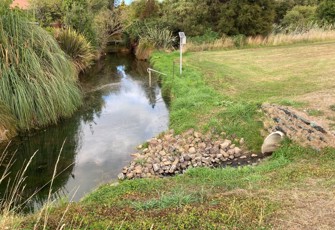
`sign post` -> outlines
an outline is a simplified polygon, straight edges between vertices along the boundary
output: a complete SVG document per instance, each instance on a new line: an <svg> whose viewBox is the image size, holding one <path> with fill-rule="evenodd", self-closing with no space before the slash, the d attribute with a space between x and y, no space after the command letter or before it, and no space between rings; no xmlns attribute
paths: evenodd
<svg viewBox="0 0 335 230"><path fill-rule="evenodd" d="M182 55L183 45L187 44L186 43L186 36L184 32L179 32L180 42L180 76L182 73Z"/></svg>

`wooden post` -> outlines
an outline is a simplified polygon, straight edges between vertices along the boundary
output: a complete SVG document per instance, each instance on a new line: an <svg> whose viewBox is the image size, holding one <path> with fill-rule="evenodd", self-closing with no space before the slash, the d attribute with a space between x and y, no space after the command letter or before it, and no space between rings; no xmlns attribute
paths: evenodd
<svg viewBox="0 0 335 230"><path fill-rule="evenodd" d="M150 88L152 84L151 79L151 70L147 71L149 72L149 86Z"/></svg>

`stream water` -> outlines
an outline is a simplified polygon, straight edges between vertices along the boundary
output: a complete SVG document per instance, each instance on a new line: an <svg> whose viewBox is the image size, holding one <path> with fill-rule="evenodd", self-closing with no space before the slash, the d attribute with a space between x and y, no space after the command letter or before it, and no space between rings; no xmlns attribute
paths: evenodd
<svg viewBox="0 0 335 230"><path fill-rule="evenodd" d="M14 158L15 162L11 169L9 177L13 178L35 151L37 152L26 173L26 185L24 197L28 197L35 192L40 191L29 202L28 208L31 210L41 206L47 200L51 179L59 153L64 143L57 169L58 176L54 180L52 189L53 197L66 197L76 201L101 184L116 179L117 175L131 160L130 154L136 152L135 147L150 138L160 133L168 128L168 109L162 97L157 78L153 78L152 87L149 86L147 69L148 63L136 61L133 57L117 54L107 56L81 77L81 84L85 92L84 105L73 117L63 120L57 125L45 128L30 135L23 135L13 140L8 149L8 158L16 151ZM4 193L7 187L7 183L3 181L0 185L0 192ZM5 162L0 169L4 169Z"/></svg>

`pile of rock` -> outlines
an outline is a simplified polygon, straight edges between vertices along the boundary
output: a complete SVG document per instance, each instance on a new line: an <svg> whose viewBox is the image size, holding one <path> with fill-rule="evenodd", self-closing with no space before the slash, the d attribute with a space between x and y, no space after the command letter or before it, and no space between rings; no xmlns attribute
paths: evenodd
<svg viewBox="0 0 335 230"><path fill-rule="evenodd" d="M209 167L213 167L232 164L234 163L239 164L242 162L251 163L257 161L258 155L249 153L236 145L243 146L244 142L244 138L231 140L225 138L225 134L217 135L208 134L204 135L192 129L180 135L174 135L173 130L169 131L160 137L149 140L146 147L139 146L139 152L133 154L134 159L128 167L124 167L122 172L117 176L120 179L146 178L168 176L183 173L187 168L204 166Z"/></svg>
<svg viewBox="0 0 335 230"><path fill-rule="evenodd" d="M335 147L335 135L324 127L311 120L305 115L300 112L288 107L284 106L273 105L267 104L262 105L262 109L265 113L270 119L265 120L264 124L265 128L268 132L279 131L283 132L288 138L294 141L303 146L307 146L312 147L316 149L327 147Z"/></svg>

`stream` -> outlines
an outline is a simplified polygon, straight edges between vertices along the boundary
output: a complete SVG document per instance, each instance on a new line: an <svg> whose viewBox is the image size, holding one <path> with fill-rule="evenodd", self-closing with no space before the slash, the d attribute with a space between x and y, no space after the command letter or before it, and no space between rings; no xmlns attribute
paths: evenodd
<svg viewBox="0 0 335 230"><path fill-rule="evenodd" d="M149 63L137 61L131 56L119 54L107 55L81 77L81 84L85 94L83 106L71 118L63 119L59 124L42 129L28 135L22 135L14 139L7 150L8 154L1 167L2 172L8 160L13 154L15 160L8 178L13 178L34 153L37 152L27 170L25 184L24 199L37 192L29 201L26 209L35 210L46 202L50 187L50 183L58 157L57 174L52 187L52 198L66 197L70 200L77 201L102 184L110 181L117 180L117 176L131 160L131 154L135 152L138 145L168 129L168 109L162 97L157 76L153 76L152 87L149 86L147 69ZM3 181L0 185L1 198L7 187L7 181ZM4 145L0 151L3 152Z"/></svg>

